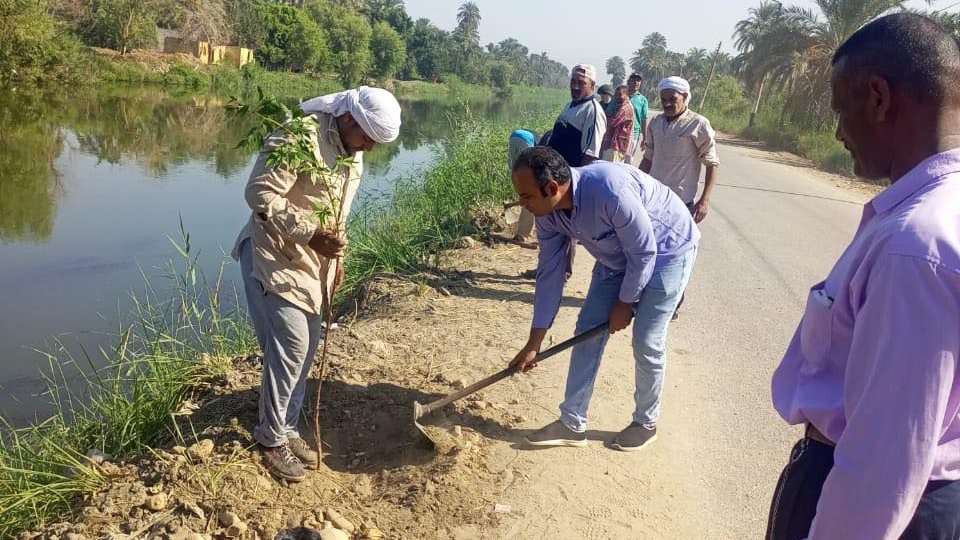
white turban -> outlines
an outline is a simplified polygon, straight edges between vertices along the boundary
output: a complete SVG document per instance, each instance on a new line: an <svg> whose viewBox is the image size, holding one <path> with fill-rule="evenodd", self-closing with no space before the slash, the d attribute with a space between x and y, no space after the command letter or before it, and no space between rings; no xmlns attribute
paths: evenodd
<svg viewBox="0 0 960 540"><path fill-rule="evenodd" d="M688 95L687 96L688 101L692 95L690 85L688 81L678 76L671 76L661 80L659 84L659 90L673 90L679 93Z"/></svg>
<svg viewBox="0 0 960 540"><path fill-rule="evenodd" d="M300 104L301 109L308 114L324 113L337 117L349 112L359 125L366 135L378 143L388 143L394 141L399 135L401 123L401 108L395 97L385 89L362 86L358 88L338 93L312 98Z"/></svg>

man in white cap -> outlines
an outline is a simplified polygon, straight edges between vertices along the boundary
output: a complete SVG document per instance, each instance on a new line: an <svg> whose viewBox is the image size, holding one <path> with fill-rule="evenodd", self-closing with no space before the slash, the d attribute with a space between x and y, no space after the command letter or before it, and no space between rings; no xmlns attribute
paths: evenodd
<svg viewBox="0 0 960 540"><path fill-rule="evenodd" d="M578 64L572 69L570 83L571 101L558 117L546 145L556 150L567 162L570 166L577 167L586 165L600 158L602 140L606 130L606 116L596 96L596 68L589 64Z"/></svg>
<svg viewBox="0 0 960 540"><path fill-rule="evenodd" d="M306 390L306 381L314 355L323 337L324 289L332 291L343 282L342 270L335 275L327 270L343 255L346 244L343 234L351 203L357 191L362 169L362 153L381 143L391 142L399 136L401 109L393 94L378 88L363 87L302 102L303 111L316 117L318 129L312 134L313 150L329 172L322 178L266 165L272 151L290 139L280 130L269 137L258 156L244 193L253 214L236 241L233 255L240 263L248 307L263 355L263 378L260 392L259 419L253 435L262 452L265 466L275 475L290 481L300 481L305 475L304 463L318 466L319 454L299 436L297 425ZM343 201L340 223L322 226L315 216L315 203L336 204ZM351 158L346 165L341 158Z"/></svg>
<svg viewBox="0 0 960 540"><path fill-rule="evenodd" d="M720 163L717 155L715 133L708 119L690 110L688 106L691 96L690 84L682 77L672 76L659 81L659 89L663 113L650 121L646 133L644 158L640 165L640 170L652 176L672 189L688 207L696 223L700 223L707 215ZM702 167L706 168L704 187L698 200L697 198ZM680 305L684 302L682 298L673 316L674 321L678 318Z"/></svg>

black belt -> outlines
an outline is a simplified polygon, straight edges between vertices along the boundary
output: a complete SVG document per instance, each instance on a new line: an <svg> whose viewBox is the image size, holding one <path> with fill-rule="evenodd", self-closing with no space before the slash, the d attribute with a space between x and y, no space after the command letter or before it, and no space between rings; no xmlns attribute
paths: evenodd
<svg viewBox="0 0 960 540"><path fill-rule="evenodd" d="M827 445L835 448L836 444L819 431L816 427L809 423L806 424L805 437L819 443Z"/></svg>

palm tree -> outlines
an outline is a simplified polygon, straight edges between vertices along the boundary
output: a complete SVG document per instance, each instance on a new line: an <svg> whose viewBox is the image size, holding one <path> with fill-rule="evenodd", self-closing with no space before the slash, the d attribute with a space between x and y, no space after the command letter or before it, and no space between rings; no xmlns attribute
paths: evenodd
<svg viewBox="0 0 960 540"><path fill-rule="evenodd" d="M905 0L815 0L817 11L796 6L783 7L775 2L764 2L757 8L750 10L750 16L736 25L735 44L741 52L738 62L743 68L744 77L758 86L756 108L759 104L762 82L768 82L785 91L786 101L781 119L788 114L791 119L813 125L822 125L830 121L832 116L829 110L829 77L833 52L855 31L872 20L888 12L904 8Z"/></svg>
<svg viewBox="0 0 960 540"><path fill-rule="evenodd" d="M611 77L611 81L613 86L617 87L623 84L626 76L626 67L623 58L615 56L608 59L606 63L606 71Z"/></svg>
<svg viewBox="0 0 960 540"><path fill-rule="evenodd" d="M629 65L634 71L642 74L649 78L659 80L677 65L672 53L668 50L666 38L660 33L655 32L645 37L641 44L641 47L634 52Z"/></svg>
<svg viewBox="0 0 960 540"><path fill-rule="evenodd" d="M466 2L460 6L457 15L458 26L453 33L462 40L475 44L479 44L479 28L481 20L481 16L479 8L477 4L473 2Z"/></svg>

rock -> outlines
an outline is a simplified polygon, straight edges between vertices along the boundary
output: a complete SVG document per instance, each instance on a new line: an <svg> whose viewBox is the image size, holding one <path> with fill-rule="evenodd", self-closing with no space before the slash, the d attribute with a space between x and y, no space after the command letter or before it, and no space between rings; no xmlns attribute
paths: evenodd
<svg viewBox="0 0 960 540"><path fill-rule="evenodd" d="M191 501L185 501L181 503L183 508L201 520L206 520L206 515L203 509L201 508L195 503Z"/></svg>
<svg viewBox="0 0 960 540"><path fill-rule="evenodd" d="M511 400L510 400L509 404L514 405L520 404L521 403L519 399L515 398Z"/></svg>
<svg viewBox="0 0 960 540"><path fill-rule="evenodd" d="M479 410L483 410L487 409L489 406L488 402L482 401L475 401L470 403L469 407L472 409Z"/></svg>
<svg viewBox="0 0 960 540"><path fill-rule="evenodd" d="M239 521L231 526L225 528L224 535L228 538L238 538L242 536L247 530L247 525L243 521Z"/></svg>
<svg viewBox="0 0 960 540"><path fill-rule="evenodd" d="M430 495L434 495L436 492L436 485L431 481L429 480L428 479L424 485L424 493Z"/></svg>
<svg viewBox="0 0 960 540"><path fill-rule="evenodd" d="M350 536L345 532L336 528L334 528L330 522L325 522L324 528L319 531L319 536L320 540L350 540Z"/></svg>
<svg viewBox="0 0 960 540"><path fill-rule="evenodd" d="M111 455L107 454L100 450L95 449L91 449L86 453L86 457L89 462L96 465L101 465L105 462L114 459Z"/></svg>
<svg viewBox="0 0 960 540"><path fill-rule="evenodd" d="M336 528L346 532L351 535L357 530L354 524L333 508L326 508L324 512L325 518L333 524Z"/></svg>
<svg viewBox="0 0 960 540"><path fill-rule="evenodd" d="M385 537L384 533L378 528L373 526L366 527L362 540L383 540Z"/></svg>
<svg viewBox="0 0 960 540"><path fill-rule="evenodd" d="M187 448L183 446L177 446L171 447L171 451L173 454L182 455L186 455L187 452Z"/></svg>
<svg viewBox="0 0 960 540"><path fill-rule="evenodd" d="M214 452L214 442L209 439L204 439L191 446L187 449L187 456L196 461L201 461L209 457Z"/></svg>
<svg viewBox="0 0 960 540"><path fill-rule="evenodd" d="M168 500L167 495L161 492L147 497L143 506L153 512L158 512L167 508Z"/></svg>
<svg viewBox="0 0 960 540"><path fill-rule="evenodd" d="M467 249L476 247L477 242L474 238L467 236L463 236L457 243L457 247L463 249Z"/></svg>
<svg viewBox="0 0 960 540"><path fill-rule="evenodd" d="M380 340L373 340L368 343L368 346L372 353L378 356L386 358L392 355L392 347L388 344Z"/></svg>
<svg viewBox="0 0 960 540"><path fill-rule="evenodd" d="M454 425L452 429L452 435L457 438L461 438L463 434L463 430L461 426L457 425Z"/></svg>
<svg viewBox="0 0 960 540"><path fill-rule="evenodd" d="M453 381L451 385L453 388L459 390L465 388L467 385L467 381L464 379L458 379L454 381Z"/></svg>
<svg viewBox="0 0 960 540"><path fill-rule="evenodd" d="M224 528L224 535L228 538L237 538L241 536L247 531L248 527L245 522L242 521L236 513L228 511L222 511L218 516L218 521Z"/></svg>

